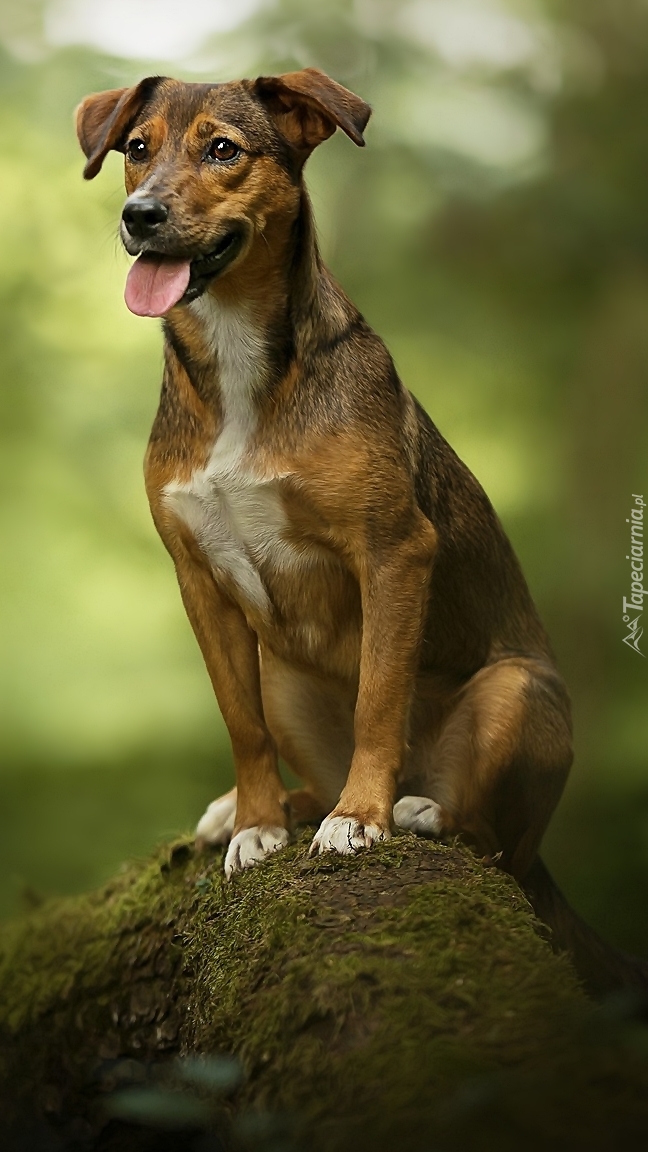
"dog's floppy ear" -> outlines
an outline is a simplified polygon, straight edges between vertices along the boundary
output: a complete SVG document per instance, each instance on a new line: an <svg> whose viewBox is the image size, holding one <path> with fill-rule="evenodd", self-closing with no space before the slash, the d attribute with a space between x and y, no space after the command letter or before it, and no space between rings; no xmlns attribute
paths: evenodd
<svg viewBox="0 0 648 1152"><path fill-rule="evenodd" d="M76 129L80 145L87 159L83 174L85 179L92 179L99 173L108 150L118 149L122 138L148 98L162 78L149 76L133 87L105 91L87 96L76 109Z"/></svg>
<svg viewBox="0 0 648 1152"><path fill-rule="evenodd" d="M371 107L360 98L318 69L307 68L300 71L273 77L259 77L254 83L255 92L275 119L279 131L297 151L308 153L340 127L358 146L364 146L363 132L371 114Z"/></svg>

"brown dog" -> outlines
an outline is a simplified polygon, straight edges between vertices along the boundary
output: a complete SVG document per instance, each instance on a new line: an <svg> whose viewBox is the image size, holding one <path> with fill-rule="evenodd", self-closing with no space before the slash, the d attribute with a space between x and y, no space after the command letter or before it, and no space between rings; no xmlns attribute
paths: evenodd
<svg viewBox="0 0 648 1152"><path fill-rule="evenodd" d="M134 87L87 96L78 110L78 134L92 179L110 148L125 152L127 198L120 231L128 253L139 256L128 277L126 302L136 314L165 316L165 368L161 399L146 458L146 484L155 523L176 567L181 593L231 736L238 787L211 805L197 827L201 841L228 844L226 874L251 866L288 843L292 820L323 818L311 851L350 853L388 837L393 823L429 836L460 832L523 881L566 779L572 756L568 697L515 555L483 490L400 381L386 349L320 261L302 171L309 153L339 127L359 146L371 110L362 100L313 68L287 75L221 84L192 84L152 77ZM278 752L305 783L304 789L287 794L277 767Z"/></svg>

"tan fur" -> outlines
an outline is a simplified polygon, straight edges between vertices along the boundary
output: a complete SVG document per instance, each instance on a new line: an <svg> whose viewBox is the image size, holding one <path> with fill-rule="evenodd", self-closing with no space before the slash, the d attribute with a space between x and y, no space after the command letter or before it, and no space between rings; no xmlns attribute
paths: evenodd
<svg viewBox="0 0 648 1152"><path fill-rule="evenodd" d="M327 811L374 840L390 832L394 800L408 793L430 797L440 805L445 832L461 832L519 877L529 869L571 762L569 703L516 559L482 490L399 382L388 353L320 263L300 172L309 151L339 126L359 144L370 110L361 100L313 69L287 76L215 86L151 80L134 89L87 98L79 111L79 135L93 175L108 146L124 148L132 137L145 138L149 156L143 164L127 160L126 189L143 188L171 210L156 251L193 260L210 251L229 227L239 229L242 245L232 263L193 304L179 303L166 315L166 380L146 459L146 484L155 524L176 566L181 594L231 737L237 776L235 837L251 828L289 829L291 815L308 820ZM203 159L212 137L225 137L243 150L234 164L219 167ZM308 786L290 799L278 773L278 751Z"/></svg>

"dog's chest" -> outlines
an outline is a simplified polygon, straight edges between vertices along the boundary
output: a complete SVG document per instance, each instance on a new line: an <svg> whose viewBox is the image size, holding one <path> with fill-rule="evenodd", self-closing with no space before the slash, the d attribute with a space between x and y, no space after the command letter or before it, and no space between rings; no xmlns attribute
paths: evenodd
<svg viewBox="0 0 648 1152"><path fill-rule="evenodd" d="M293 550L285 538L287 523L276 479L259 479L243 462L244 446L238 429L226 428L216 442L207 466L195 472L185 484L173 482L166 487L167 503L189 528L216 573L224 573L233 581L245 601L264 612L269 608L267 581L269 572L281 573L295 561Z"/></svg>
<svg viewBox="0 0 648 1152"><path fill-rule="evenodd" d="M233 582L243 600L255 609L265 613L270 609L269 574L283 572L300 558L286 538L287 523L280 492L280 479L277 475L259 473L249 450L257 428L255 396L263 385L265 350L263 339L246 317L220 308L203 298L193 305L205 321L205 338L209 340L218 361L223 423L206 465L194 471L186 482L172 481L165 486L166 503L185 523L208 559L215 574L223 573Z"/></svg>

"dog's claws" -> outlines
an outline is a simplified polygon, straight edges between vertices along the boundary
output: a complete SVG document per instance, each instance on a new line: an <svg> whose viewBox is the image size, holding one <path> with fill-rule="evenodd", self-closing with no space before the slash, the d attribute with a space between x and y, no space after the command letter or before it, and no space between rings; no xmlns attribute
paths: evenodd
<svg viewBox="0 0 648 1152"><path fill-rule="evenodd" d="M348 816L328 816L322 823L312 842L309 851L309 856L333 852L343 855L354 855L359 851L391 837L391 831L376 824L364 823Z"/></svg>

